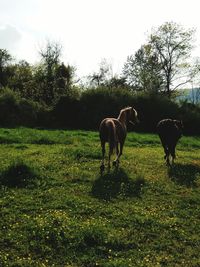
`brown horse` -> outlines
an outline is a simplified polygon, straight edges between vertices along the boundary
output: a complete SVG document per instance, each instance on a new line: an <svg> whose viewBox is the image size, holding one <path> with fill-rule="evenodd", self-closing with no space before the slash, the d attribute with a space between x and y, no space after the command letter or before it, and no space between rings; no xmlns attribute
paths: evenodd
<svg viewBox="0 0 200 267"><path fill-rule="evenodd" d="M166 159L166 164L169 165L173 164L176 157L175 151L178 140L181 138L183 129L183 125L182 121L169 119L162 119L157 125L157 131L159 135L162 145L164 149L165 154L164 159ZM172 159L170 164L170 155Z"/></svg>
<svg viewBox="0 0 200 267"><path fill-rule="evenodd" d="M109 146L108 167L109 169L110 167L110 160L114 149L116 150L116 154L117 156L113 163L113 165L118 167L119 163L119 159L122 154L123 148L123 147L127 133L127 126L128 122L134 124L134 122L138 122L137 115L137 111L132 107L128 107L121 110L119 115L118 118L105 118L100 124L99 133L100 131L100 136L102 151L102 161L101 165L100 170L103 171L105 167L104 165L105 149L105 143L108 142Z"/></svg>

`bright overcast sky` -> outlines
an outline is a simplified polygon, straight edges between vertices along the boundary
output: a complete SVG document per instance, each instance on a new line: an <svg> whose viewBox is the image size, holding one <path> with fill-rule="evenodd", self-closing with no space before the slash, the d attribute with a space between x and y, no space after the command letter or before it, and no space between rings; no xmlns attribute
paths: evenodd
<svg viewBox="0 0 200 267"><path fill-rule="evenodd" d="M98 69L99 64L102 59L107 59L108 63L112 63L114 72L120 73L127 56L135 53L146 40L147 36L151 31L152 27L157 27L168 21L172 21L180 24L185 28L193 28L197 29L196 36L197 55L200 56L200 29L199 0L169 0L165 1L161 0L0 0L0 48L6 48L17 59L24 59L31 63L35 63L39 61L38 50L45 44L47 39L61 44L63 48L63 53L62 60L67 64L71 64L77 67L77 75L81 76L90 74Z"/></svg>

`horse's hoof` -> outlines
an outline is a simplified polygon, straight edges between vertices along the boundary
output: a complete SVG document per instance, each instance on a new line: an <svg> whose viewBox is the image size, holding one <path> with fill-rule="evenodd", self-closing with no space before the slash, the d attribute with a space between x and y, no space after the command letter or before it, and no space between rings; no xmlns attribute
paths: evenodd
<svg viewBox="0 0 200 267"><path fill-rule="evenodd" d="M119 165L119 161L113 161L113 165L114 167L118 167Z"/></svg>
<svg viewBox="0 0 200 267"><path fill-rule="evenodd" d="M101 173L105 170L105 166L103 165L100 166L100 171Z"/></svg>
<svg viewBox="0 0 200 267"><path fill-rule="evenodd" d="M171 165L169 161L166 161L166 166L171 167Z"/></svg>

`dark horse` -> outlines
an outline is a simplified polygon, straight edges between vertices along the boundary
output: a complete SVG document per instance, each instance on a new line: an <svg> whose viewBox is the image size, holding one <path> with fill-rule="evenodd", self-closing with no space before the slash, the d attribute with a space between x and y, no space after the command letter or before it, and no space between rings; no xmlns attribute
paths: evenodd
<svg viewBox="0 0 200 267"><path fill-rule="evenodd" d="M183 126L182 121L169 119L162 119L157 125L157 131L159 135L162 145L164 149L165 154L164 159L166 159L166 164L169 165L170 165L170 155L172 159L172 164L173 164L175 157L176 159L175 150L176 146L179 139L181 138L182 134Z"/></svg>
<svg viewBox="0 0 200 267"><path fill-rule="evenodd" d="M100 169L103 171L105 167L104 168L105 147L105 143L108 141L109 145L108 168L110 168L110 160L114 149L116 150L116 154L117 156L113 163L113 165L117 166L118 168L119 163L119 159L122 154L123 147L127 133L127 126L128 122L132 123L133 124L138 121L137 117L137 113L135 109L131 107L128 107L121 110L119 115L118 118L105 118L100 124L99 133L100 131L100 136L102 151L102 161Z"/></svg>

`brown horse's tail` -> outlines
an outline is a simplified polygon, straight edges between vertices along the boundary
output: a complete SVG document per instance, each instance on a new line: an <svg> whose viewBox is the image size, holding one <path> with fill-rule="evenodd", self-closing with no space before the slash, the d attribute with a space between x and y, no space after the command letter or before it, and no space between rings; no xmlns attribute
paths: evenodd
<svg viewBox="0 0 200 267"><path fill-rule="evenodd" d="M116 147L117 140L116 135L116 128L115 123L111 120L110 119L107 123L108 131L108 140L110 153L111 155Z"/></svg>

